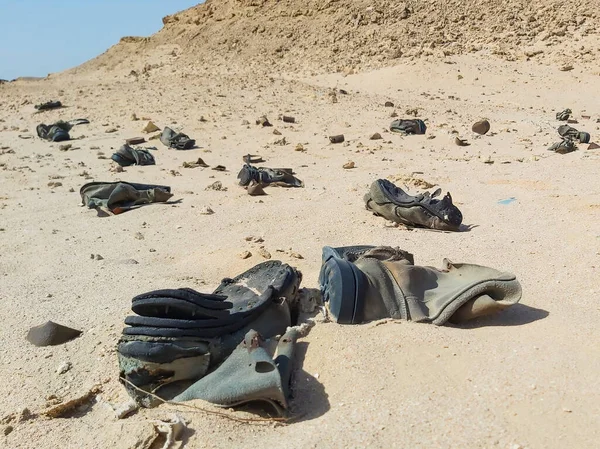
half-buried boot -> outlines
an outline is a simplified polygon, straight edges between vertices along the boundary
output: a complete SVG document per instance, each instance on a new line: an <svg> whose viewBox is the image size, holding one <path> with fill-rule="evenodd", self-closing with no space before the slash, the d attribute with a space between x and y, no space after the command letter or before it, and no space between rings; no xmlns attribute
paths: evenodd
<svg viewBox="0 0 600 449"><path fill-rule="evenodd" d="M131 396L143 406L153 406L157 403L145 392L151 392L165 399L170 399L211 371L215 370L228 357L248 332L253 329L266 338L284 334L288 326L296 322L297 308L297 295L302 276L300 272L279 261L266 261L231 279L225 279L212 294L203 294L190 289L159 290L136 296L132 302L132 309L138 316L128 316L125 321L127 325L117 347L122 378Z"/></svg>
<svg viewBox="0 0 600 449"><path fill-rule="evenodd" d="M101 209L105 209L114 214L118 214L141 206L147 204L158 202L167 202L173 195L169 186L164 186L122 182L90 182L81 187L80 192L83 204L89 208Z"/></svg>
<svg viewBox="0 0 600 449"><path fill-rule="evenodd" d="M187 135L182 133L177 133L173 130L167 127L163 131L160 136L160 141L165 145L171 148L181 150L185 150L190 149L194 147L196 142Z"/></svg>
<svg viewBox="0 0 600 449"><path fill-rule="evenodd" d="M304 187L304 183L293 175L292 169L286 168L276 168L274 169L262 167L257 168L249 164L245 164L239 173L237 177L241 186L247 186L254 182L263 186L270 185L286 187Z"/></svg>
<svg viewBox="0 0 600 449"><path fill-rule="evenodd" d="M399 119L393 121L390 125L390 131L407 135L414 134L425 134L426 130L426 125L422 120L418 119Z"/></svg>
<svg viewBox="0 0 600 449"><path fill-rule="evenodd" d="M148 150L140 148L134 148L125 143L116 153L111 156L111 159L123 167L134 165L144 166L145 165L155 165L155 160L152 154Z"/></svg>
<svg viewBox="0 0 600 449"><path fill-rule="evenodd" d="M441 325L449 322L458 323L499 312L517 303L521 297L521 286L513 274L474 264L456 264L444 259L444 268L440 270L432 267L415 266L410 253L389 247L358 246L341 248L323 247L323 261L319 281L323 299L336 322L343 324L355 324L389 317L393 318Z"/></svg>
<svg viewBox="0 0 600 449"><path fill-rule="evenodd" d="M276 359L257 331L251 330L245 335L244 339L219 368L201 379L172 400L178 402L201 399L219 406L230 407L258 401L268 402L282 415L288 404L290 378L293 367L294 345L297 338L296 330L292 329L279 339Z"/></svg>
<svg viewBox="0 0 600 449"><path fill-rule="evenodd" d="M435 199L441 192L441 188L431 195L427 192L416 196L409 195L389 181L384 179L380 179L372 183L369 192L364 197L366 209L388 220L410 226L449 231L458 231L462 222L462 212L453 204L451 194L447 193L441 200Z"/></svg>
<svg viewBox="0 0 600 449"><path fill-rule="evenodd" d="M589 143L590 139L590 134L586 132L581 132L574 128L568 125L562 125L558 127L558 132L561 137L573 140L577 140L581 143Z"/></svg>

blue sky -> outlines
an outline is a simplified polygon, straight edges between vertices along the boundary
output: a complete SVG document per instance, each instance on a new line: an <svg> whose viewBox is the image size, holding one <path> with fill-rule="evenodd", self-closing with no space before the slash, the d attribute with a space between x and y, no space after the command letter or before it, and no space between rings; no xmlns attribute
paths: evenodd
<svg viewBox="0 0 600 449"><path fill-rule="evenodd" d="M12 0L0 0L0 79L12 79L22 76L44 76L76 66L96 56L115 44L124 36L149 36L162 28L162 17L188 8L202 2L201 0Z"/></svg>

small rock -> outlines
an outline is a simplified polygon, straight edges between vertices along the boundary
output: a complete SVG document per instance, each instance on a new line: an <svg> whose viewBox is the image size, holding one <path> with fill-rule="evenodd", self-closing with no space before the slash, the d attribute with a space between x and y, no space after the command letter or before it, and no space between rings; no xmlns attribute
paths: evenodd
<svg viewBox="0 0 600 449"><path fill-rule="evenodd" d="M266 195L266 193L263 188L261 184L254 182L252 184L248 186L247 191L247 193L251 196L259 196Z"/></svg>
<svg viewBox="0 0 600 449"><path fill-rule="evenodd" d="M62 186L62 183L60 182L49 182L48 185L50 187L58 187Z"/></svg>
<svg viewBox="0 0 600 449"><path fill-rule="evenodd" d="M208 206L204 206L200 211L199 213L203 215L210 215L214 214L214 211Z"/></svg>
<svg viewBox="0 0 600 449"><path fill-rule="evenodd" d="M393 102L389 101L386 101L384 105L386 107L393 107L395 106Z"/></svg>
<svg viewBox="0 0 600 449"><path fill-rule="evenodd" d="M592 150L600 148L600 145L597 144L593 142L588 146L588 150Z"/></svg>
<svg viewBox="0 0 600 449"><path fill-rule="evenodd" d="M126 139L126 143L129 145L137 145L141 144L145 142L145 138L143 137L132 137L134 138L130 138Z"/></svg>
<svg viewBox="0 0 600 449"><path fill-rule="evenodd" d="M215 182L206 187L205 190L226 191L227 191L227 187L223 187L223 186L221 181L215 181Z"/></svg>
<svg viewBox="0 0 600 449"><path fill-rule="evenodd" d="M375 133L370 136L370 140L378 140L382 139L382 135L381 137L380 133Z"/></svg>
<svg viewBox="0 0 600 449"><path fill-rule="evenodd" d="M9 425L4 428L3 432L5 436L9 435L14 429L14 427L10 425Z"/></svg>
<svg viewBox="0 0 600 449"><path fill-rule="evenodd" d="M100 261L100 260L104 260L103 256L99 255L101 254L96 254L95 259L95 260Z"/></svg>
<svg viewBox="0 0 600 449"><path fill-rule="evenodd" d="M75 192L74 188L70 187L68 191L71 193Z"/></svg>
<svg viewBox="0 0 600 449"><path fill-rule="evenodd" d="M137 410L138 410L139 406L134 400L130 399L130 400L122 404L113 407L113 411L114 410L117 418L122 419Z"/></svg>
<svg viewBox="0 0 600 449"><path fill-rule="evenodd" d="M161 130L151 121L149 121L142 131L146 133L150 133L155 132Z"/></svg>
<svg viewBox="0 0 600 449"><path fill-rule="evenodd" d="M251 257L252 255L252 253L251 252L246 250L239 254L239 257L242 259L247 259Z"/></svg>
<svg viewBox="0 0 600 449"><path fill-rule="evenodd" d="M18 418L18 422L24 422L35 418L37 416L31 412L28 408L23 408L19 414Z"/></svg>
<svg viewBox="0 0 600 449"><path fill-rule="evenodd" d="M336 135L334 136L330 136L329 139L331 143L341 143L345 141L344 135Z"/></svg>
<svg viewBox="0 0 600 449"><path fill-rule="evenodd" d="M57 369L57 374L61 375L69 371L72 367L72 366L71 362L63 362Z"/></svg>
<svg viewBox="0 0 600 449"><path fill-rule="evenodd" d="M181 176L180 172L179 172L175 170L170 170L169 173L170 174L173 176Z"/></svg>
<svg viewBox="0 0 600 449"><path fill-rule="evenodd" d="M289 116L284 116L286 115L282 116L282 121L286 123L295 123L295 117Z"/></svg>
<svg viewBox="0 0 600 449"><path fill-rule="evenodd" d="M59 145L59 150L62 151L68 151L71 147L72 149L72 144L62 144L64 145Z"/></svg>
<svg viewBox="0 0 600 449"><path fill-rule="evenodd" d="M346 162L343 166L344 169L351 169L356 168L356 166L354 162L352 161Z"/></svg>
<svg viewBox="0 0 600 449"><path fill-rule="evenodd" d="M226 171L226 167L222 165L218 165L214 167L213 166L212 170L219 171Z"/></svg>
<svg viewBox="0 0 600 449"><path fill-rule="evenodd" d="M570 71L574 69L575 68L571 65L565 65L559 68L560 71Z"/></svg>
<svg viewBox="0 0 600 449"><path fill-rule="evenodd" d="M399 116L398 115L396 111L393 111L390 115L391 118L395 118Z"/></svg>
<svg viewBox="0 0 600 449"><path fill-rule="evenodd" d="M136 232L135 237L135 239L139 240L143 240L145 239L144 235L140 232Z"/></svg>
<svg viewBox="0 0 600 449"><path fill-rule="evenodd" d="M261 116L260 118L256 120L256 124L258 125L262 125L264 127L269 127L273 125L269 122L269 121L266 116Z"/></svg>
<svg viewBox="0 0 600 449"><path fill-rule="evenodd" d="M299 259L303 259L303 256L300 254L295 252L291 252L290 255L293 258Z"/></svg>
<svg viewBox="0 0 600 449"><path fill-rule="evenodd" d="M139 119L135 113L134 112L131 116L131 120L134 121L138 121Z"/></svg>
<svg viewBox="0 0 600 449"><path fill-rule="evenodd" d="M271 259L272 256L271 255L264 247L260 247L257 252L258 252L259 255L266 259Z"/></svg>
<svg viewBox="0 0 600 449"><path fill-rule="evenodd" d="M481 120L479 121L478 121L472 125L472 131L480 135L485 135L490 129L490 124L488 120Z"/></svg>
<svg viewBox="0 0 600 449"><path fill-rule="evenodd" d="M460 137L455 137L454 141L457 146L462 146L462 147L471 145L467 141L459 138Z"/></svg>
<svg viewBox="0 0 600 449"><path fill-rule="evenodd" d="M299 151L302 152L306 151L303 145L299 143L299 144L296 145L295 150L295 151Z"/></svg>
<svg viewBox="0 0 600 449"><path fill-rule="evenodd" d="M105 133L113 133L117 132L117 129L115 128L110 128L106 130Z"/></svg>
<svg viewBox="0 0 600 449"><path fill-rule="evenodd" d="M247 120L243 120L241 124L243 126L250 125L250 122Z"/></svg>
<svg viewBox="0 0 600 449"><path fill-rule="evenodd" d="M274 129L273 132L274 135L279 135L283 134L277 129Z"/></svg>

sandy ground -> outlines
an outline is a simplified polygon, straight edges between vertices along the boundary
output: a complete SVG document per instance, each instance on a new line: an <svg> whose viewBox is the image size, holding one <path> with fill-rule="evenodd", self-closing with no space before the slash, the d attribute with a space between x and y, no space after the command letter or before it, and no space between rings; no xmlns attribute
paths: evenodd
<svg viewBox="0 0 600 449"><path fill-rule="evenodd" d="M600 251L600 152L581 144L576 152L562 156L545 150L557 139L555 113L569 106L580 123L572 125L600 140L599 74L538 66L531 62L509 62L454 56L445 64L424 62L349 76L265 75L197 72L175 73L165 67L141 77L67 74L40 81L21 81L0 86L0 189L0 307L1 325L0 418L29 409L35 417L10 423L13 432L0 436L0 446L10 448L140 448L152 433L152 419L168 419L175 411L189 421L184 447L390 448L596 448L600 437L598 264ZM418 264L440 266L443 258L486 265L515 273L523 285L523 302L502 314L461 328L395 322L351 326L320 322L300 344L291 413L297 419L289 425L243 424L181 408L164 406L118 420L107 403L123 403L128 397L119 382L115 348L132 296L153 289L185 286L209 292L225 277L231 277L263 260L246 236L261 236L269 253L303 271L305 287L316 288L322 245L376 244L398 246L413 253ZM394 228L364 210L362 196L375 178L402 179L414 175L450 191L472 230L456 234ZM105 219L80 206L79 187L90 180L169 184L180 204L150 206ZM128 137L139 136L146 120L132 121L131 114L182 130L198 140L199 150L171 151L155 140L157 166L127 167L123 173L112 172L110 156ZM269 188L265 197L250 197L235 183L243 154L261 154L271 167L293 167L307 186L302 189ZM96 402L70 418L50 419L34 415L45 409L49 395L68 399L100 382L103 389ZM50 319L82 330L82 337L58 347L36 348L24 339L28 329ZM87 117L92 123L74 128L71 151L59 151L59 145L18 135L35 135L36 124ZM414 107L428 124L427 135L404 137L387 132L393 109L401 116ZM36 114L32 104L59 98L68 108ZM484 116L492 122L492 132L479 138L470 131L471 124ZM227 172L181 167L200 156L210 165L225 164ZM265 113L276 126L262 129L253 122ZM347 137L345 144L331 145L326 136L341 133ZM456 147L452 131L472 142L469 147ZM328 91L335 87L349 91L332 102ZM284 124L277 117L284 113L295 116L298 124ZM228 191L204 190L219 179ZM73 367L59 376L57 368L66 361ZM199 214L204 205L213 208L214 215ZM246 249L254 255L245 261L238 256ZM352 171L341 168L349 160L357 165ZM384 108L384 101L394 101L396 108ZM517 200L507 205L497 202L512 197ZM368 140L377 131L384 140ZM287 146L273 143L285 136ZM293 151L299 142L307 151Z"/></svg>

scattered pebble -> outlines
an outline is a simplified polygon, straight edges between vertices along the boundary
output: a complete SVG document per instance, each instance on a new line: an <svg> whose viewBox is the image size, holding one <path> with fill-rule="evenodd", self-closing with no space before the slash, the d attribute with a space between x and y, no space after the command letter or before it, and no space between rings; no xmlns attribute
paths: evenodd
<svg viewBox="0 0 600 449"><path fill-rule="evenodd" d="M382 137L380 133L375 133L370 136L370 140L378 140L382 139Z"/></svg>
<svg viewBox="0 0 600 449"><path fill-rule="evenodd" d="M252 255L252 253L251 252L246 250L239 254L239 257L242 259L247 259L251 257Z"/></svg>
<svg viewBox="0 0 600 449"><path fill-rule="evenodd" d="M146 133L150 133L155 132L161 130L151 121L149 121L142 131Z"/></svg>
<svg viewBox="0 0 600 449"><path fill-rule="evenodd" d="M59 145L59 150L62 151L67 151L72 148L72 144L62 144L64 145Z"/></svg>
<svg viewBox="0 0 600 449"><path fill-rule="evenodd" d="M356 166L354 162L352 161L346 162L343 166L344 169L351 169L356 168Z"/></svg>
<svg viewBox="0 0 600 449"><path fill-rule="evenodd" d="M214 214L214 211L208 206L203 206L199 213L203 215L210 215Z"/></svg>
<svg viewBox="0 0 600 449"><path fill-rule="evenodd" d="M283 134L277 129L274 129L273 132L274 135L279 135Z"/></svg>
<svg viewBox="0 0 600 449"><path fill-rule="evenodd" d="M144 235L140 232L136 232L135 237L135 239L139 240L143 240L145 239Z"/></svg>
<svg viewBox="0 0 600 449"><path fill-rule="evenodd" d="M256 124L258 125L262 125L264 127L269 127L273 125L269 122L269 121L266 116L261 116L260 118L256 120Z"/></svg>
<svg viewBox="0 0 600 449"><path fill-rule="evenodd" d="M270 252L265 249L264 247L260 247L257 251L259 255L266 259L271 259L272 256L271 256Z"/></svg>
<svg viewBox="0 0 600 449"><path fill-rule="evenodd" d="M215 182L209 185L204 190L227 191L227 187L223 187L222 182L220 181L215 181Z"/></svg>
<svg viewBox="0 0 600 449"><path fill-rule="evenodd" d="M105 133L113 133L117 132L117 129L115 128L110 128L106 130Z"/></svg>
<svg viewBox="0 0 600 449"><path fill-rule="evenodd" d="M4 428L3 432L5 436L9 435L14 429L14 427L10 425L9 425Z"/></svg>
<svg viewBox="0 0 600 449"><path fill-rule="evenodd" d="M72 367L72 366L71 362L63 362L57 369L56 373L60 375L64 374L69 371Z"/></svg>
<svg viewBox="0 0 600 449"><path fill-rule="evenodd" d="M291 252L290 255L293 258L299 259L303 259L303 256L300 254L296 252Z"/></svg>
<svg viewBox="0 0 600 449"><path fill-rule="evenodd" d="M384 105L386 107L393 107L395 106L393 102L389 101L386 101Z"/></svg>
<svg viewBox="0 0 600 449"><path fill-rule="evenodd" d="M300 143L296 145L295 150L295 151L299 151L302 152L306 151L304 147L301 143Z"/></svg>
<svg viewBox="0 0 600 449"><path fill-rule="evenodd" d="M459 138L459 137L455 137L454 141L457 146L462 146L462 147L471 145L466 140L462 139Z"/></svg>

